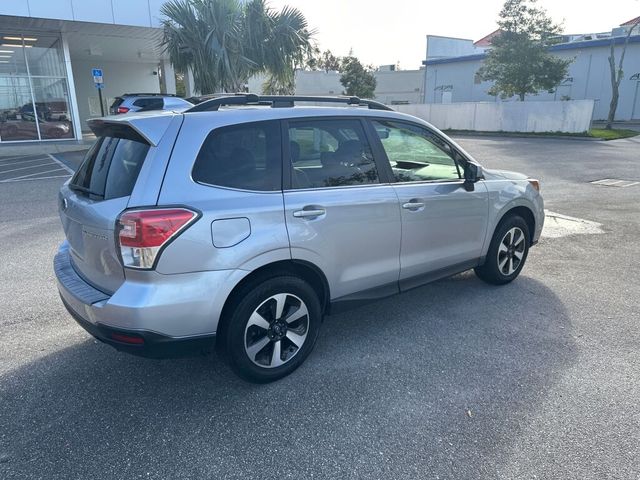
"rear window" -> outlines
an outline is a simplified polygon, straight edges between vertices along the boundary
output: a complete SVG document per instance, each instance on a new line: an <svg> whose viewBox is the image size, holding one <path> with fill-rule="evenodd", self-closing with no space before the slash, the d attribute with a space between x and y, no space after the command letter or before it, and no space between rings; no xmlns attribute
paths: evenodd
<svg viewBox="0 0 640 480"><path fill-rule="evenodd" d="M142 109L149 110L162 110L164 105L162 97L156 97L154 98L143 98L133 101L133 105Z"/></svg>
<svg viewBox="0 0 640 480"><path fill-rule="evenodd" d="M149 148L148 144L131 139L112 137L100 137L88 152L80 167L70 182L69 187L86 195L93 199L104 200L131 195L135 183Z"/></svg>
<svg viewBox="0 0 640 480"><path fill-rule="evenodd" d="M280 128L278 122L268 121L225 127L212 131L206 138L196 159L192 173L192 178L197 182L212 185L249 190L264 191L276 191L281 189L281 172L282 168Z"/></svg>
<svg viewBox="0 0 640 480"><path fill-rule="evenodd" d="M114 109L118 107L123 103L124 99L121 97L116 97L110 107L112 109Z"/></svg>

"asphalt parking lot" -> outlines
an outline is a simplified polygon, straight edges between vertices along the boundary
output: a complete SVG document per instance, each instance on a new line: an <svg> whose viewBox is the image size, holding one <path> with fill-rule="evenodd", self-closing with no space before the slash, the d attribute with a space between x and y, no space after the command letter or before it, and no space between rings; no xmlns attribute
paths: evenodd
<svg viewBox="0 0 640 480"><path fill-rule="evenodd" d="M506 287L489 287L469 272L325 320L314 354L293 375L273 384L258 386L239 381L215 356L161 361L131 357L92 340L67 314L57 296L51 262L63 235L56 212L56 192L65 177L0 182L0 479L179 478L504 479L640 479L640 186L620 187L589 183L604 179L640 181L640 137L610 142L486 137L458 139L484 166L522 171L540 178L548 210L598 223L603 233L545 236L532 251L522 275ZM50 160L62 169L77 166L77 155Z"/></svg>

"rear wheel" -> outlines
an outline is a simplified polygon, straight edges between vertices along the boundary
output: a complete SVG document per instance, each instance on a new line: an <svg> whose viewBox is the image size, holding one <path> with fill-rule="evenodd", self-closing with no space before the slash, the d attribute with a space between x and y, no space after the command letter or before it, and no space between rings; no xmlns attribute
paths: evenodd
<svg viewBox="0 0 640 480"><path fill-rule="evenodd" d="M226 352L232 368L238 375L247 380L260 383L270 382L286 376L298 367L311 352L318 334L321 320L321 309L318 297L310 285L300 278L292 276L279 276L255 285L237 297L237 303L233 307L226 334Z"/></svg>
<svg viewBox="0 0 640 480"><path fill-rule="evenodd" d="M484 264L474 269L478 277L489 283L499 285L509 283L517 277L525 264L530 244L530 236L527 223L520 216L512 215L502 221L494 233Z"/></svg>

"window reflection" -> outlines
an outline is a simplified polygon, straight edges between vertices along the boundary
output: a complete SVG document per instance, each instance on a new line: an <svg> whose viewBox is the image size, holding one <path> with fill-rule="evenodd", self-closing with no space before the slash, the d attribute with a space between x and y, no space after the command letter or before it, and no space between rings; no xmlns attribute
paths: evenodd
<svg viewBox="0 0 640 480"><path fill-rule="evenodd" d="M28 78L20 77L0 77L0 141L31 140L38 140L38 133L33 108Z"/></svg>
<svg viewBox="0 0 640 480"><path fill-rule="evenodd" d="M0 31L0 142L13 141L40 140L74 138L70 112L67 82L60 38L49 35L8 33Z"/></svg>

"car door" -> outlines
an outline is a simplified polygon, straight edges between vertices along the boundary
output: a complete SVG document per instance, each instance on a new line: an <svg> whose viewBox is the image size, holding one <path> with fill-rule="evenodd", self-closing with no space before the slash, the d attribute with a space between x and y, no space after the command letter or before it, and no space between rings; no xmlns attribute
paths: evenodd
<svg viewBox="0 0 640 480"><path fill-rule="evenodd" d="M285 121L283 127L285 133L284 152L286 176L284 194L286 223L290 240L292 259L311 262L323 271L329 283L332 300L364 300L398 292L399 259L401 227L397 196L387 177L382 175L374 159L363 121L357 118L336 117Z"/></svg>
<svg viewBox="0 0 640 480"><path fill-rule="evenodd" d="M400 203L402 224L402 238L400 254L400 289L404 290L439 277L458 272L475 266L481 256L488 218L488 192L483 182L476 182L474 191L465 191L462 168L456 158L460 155L455 148L441 137L423 126L409 122L379 119L371 122L371 132L379 140L380 154L384 156L395 180L394 187Z"/></svg>

